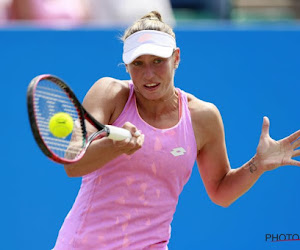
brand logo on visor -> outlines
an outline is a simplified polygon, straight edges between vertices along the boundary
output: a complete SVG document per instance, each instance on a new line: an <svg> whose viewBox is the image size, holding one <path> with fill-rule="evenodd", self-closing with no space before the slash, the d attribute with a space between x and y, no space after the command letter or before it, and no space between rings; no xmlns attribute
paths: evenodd
<svg viewBox="0 0 300 250"><path fill-rule="evenodd" d="M148 41L152 39L152 35L150 34L143 34L143 35L139 37L138 42L142 43Z"/></svg>

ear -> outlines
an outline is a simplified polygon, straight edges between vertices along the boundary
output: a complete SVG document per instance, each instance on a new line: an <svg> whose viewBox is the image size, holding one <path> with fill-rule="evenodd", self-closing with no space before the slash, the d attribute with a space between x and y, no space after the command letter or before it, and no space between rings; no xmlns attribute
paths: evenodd
<svg viewBox="0 0 300 250"><path fill-rule="evenodd" d="M178 48L176 48L174 52L174 65L175 69L177 69L180 62L180 49Z"/></svg>

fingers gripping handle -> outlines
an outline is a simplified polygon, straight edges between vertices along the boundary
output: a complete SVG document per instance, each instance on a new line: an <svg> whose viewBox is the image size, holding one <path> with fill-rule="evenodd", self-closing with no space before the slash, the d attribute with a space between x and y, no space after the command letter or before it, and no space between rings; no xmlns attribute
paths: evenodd
<svg viewBox="0 0 300 250"><path fill-rule="evenodd" d="M109 128L109 133L108 138L109 138L113 140L120 141L129 138L133 137L132 136L129 130L128 130L114 126L110 125L106 125L107 128Z"/></svg>

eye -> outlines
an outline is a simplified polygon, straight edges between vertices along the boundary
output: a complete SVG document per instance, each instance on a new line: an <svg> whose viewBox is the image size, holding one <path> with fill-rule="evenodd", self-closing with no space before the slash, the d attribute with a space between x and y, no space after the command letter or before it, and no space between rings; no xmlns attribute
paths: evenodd
<svg viewBox="0 0 300 250"><path fill-rule="evenodd" d="M153 64L158 64L164 61L163 60L162 58L156 58L153 62L155 63Z"/></svg>
<svg viewBox="0 0 300 250"><path fill-rule="evenodd" d="M133 60L132 65L137 66L141 66L143 63L140 61L134 61Z"/></svg>

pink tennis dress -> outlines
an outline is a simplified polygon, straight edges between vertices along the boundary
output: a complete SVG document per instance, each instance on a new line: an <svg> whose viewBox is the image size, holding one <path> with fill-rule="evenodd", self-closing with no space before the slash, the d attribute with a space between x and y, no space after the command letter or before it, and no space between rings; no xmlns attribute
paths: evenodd
<svg viewBox="0 0 300 250"><path fill-rule="evenodd" d="M158 129L148 124L139 116L133 86L130 82L130 94L123 111L113 125L120 126L129 121L145 134L145 139L143 147L131 156L123 155L110 162L98 170L83 177L79 193L71 210L65 219L54 248L56 250L69 250L74 249L87 250L112 249L116 250L123 249L137 250L148 249L166 249L170 238L170 227L177 204L179 195L190 176L195 162L197 151L186 94L182 90L178 89L181 114L178 124L168 129Z"/></svg>

